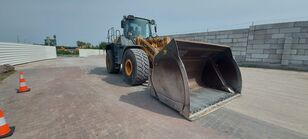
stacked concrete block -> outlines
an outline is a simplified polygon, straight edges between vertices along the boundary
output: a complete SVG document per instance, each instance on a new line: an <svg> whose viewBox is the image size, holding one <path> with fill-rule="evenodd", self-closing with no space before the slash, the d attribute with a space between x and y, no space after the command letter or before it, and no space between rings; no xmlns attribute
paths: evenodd
<svg viewBox="0 0 308 139"><path fill-rule="evenodd" d="M286 39L285 41L283 54L282 61L283 61L282 65L287 65L285 66L296 68L300 68L307 69L308 65L307 63L308 59L308 57L307 53L304 52L307 51L308 51L308 41L307 43L308 37L308 22L294 22L294 26L291 28L283 29L279 30L282 31L286 33Z"/></svg>
<svg viewBox="0 0 308 139"><path fill-rule="evenodd" d="M196 33L184 34L172 35L170 36L174 38L181 39L195 41L199 41L213 43L231 46L231 49L235 59L239 62L241 62L245 61L246 52L246 48L248 39L248 34L249 30L247 29L239 29L237 30L220 31L214 32L210 32Z"/></svg>
<svg viewBox="0 0 308 139"><path fill-rule="evenodd" d="M281 33L279 27L276 26L271 24L272 25L262 25L252 26L250 27L248 43L247 48L247 52L248 56L246 56L246 61L250 61L247 63L252 64L254 64L277 65L281 64L281 60L283 47L283 43L285 42L284 36L285 38L285 34ZM289 24L280 24L277 26L289 26Z"/></svg>
<svg viewBox="0 0 308 139"><path fill-rule="evenodd" d="M207 32L185 34L171 35L171 37L187 40L208 42L231 46L232 52L236 60L239 64L273 67L289 68L298 69L308 70L308 21L304 21L300 22L295 22L283 23L260 25L251 26L246 29L229 30L225 31Z"/></svg>

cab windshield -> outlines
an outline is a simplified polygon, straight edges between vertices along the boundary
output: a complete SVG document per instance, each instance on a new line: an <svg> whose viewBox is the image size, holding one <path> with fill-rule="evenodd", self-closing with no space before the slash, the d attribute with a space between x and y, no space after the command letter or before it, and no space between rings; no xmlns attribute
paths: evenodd
<svg viewBox="0 0 308 139"><path fill-rule="evenodd" d="M147 38L151 36L152 36L151 25L148 20L140 19L135 19L131 20L127 20L127 24L125 26L124 30L125 36L129 37L127 38L131 38L140 37Z"/></svg>

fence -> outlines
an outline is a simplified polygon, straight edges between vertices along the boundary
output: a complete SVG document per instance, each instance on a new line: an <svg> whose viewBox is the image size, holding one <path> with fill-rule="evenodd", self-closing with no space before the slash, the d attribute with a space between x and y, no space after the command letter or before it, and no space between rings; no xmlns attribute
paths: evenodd
<svg viewBox="0 0 308 139"><path fill-rule="evenodd" d="M53 59L57 57L56 52L56 48L54 47L48 46L34 45L28 44L8 43L0 42L0 65L7 64L14 65L32 62L42 60L49 59Z"/></svg>

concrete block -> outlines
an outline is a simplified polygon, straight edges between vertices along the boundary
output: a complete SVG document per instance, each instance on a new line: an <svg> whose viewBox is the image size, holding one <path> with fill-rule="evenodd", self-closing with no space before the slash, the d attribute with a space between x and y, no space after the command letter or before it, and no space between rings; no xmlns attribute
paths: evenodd
<svg viewBox="0 0 308 139"><path fill-rule="evenodd" d="M303 63L304 65L308 65L308 60L304 60Z"/></svg>
<svg viewBox="0 0 308 139"><path fill-rule="evenodd" d="M289 64L302 65L303 64L303 60L289 60Z"/></svg>
<svg viewBox="0 0 308 139"><path fill-rule="evenodd" d="M265 54L276 54L276 49L264 49L263 52Z"/></svg>
<svg viewBox="0 0 308 139"><path fill-rule="evenodd" d="M284 46L284 44L270 44L270 47L268 48L275 49L282 49Z"/></svg>
<svg viewBox="0 0 308 139"><path fill-rule="evenodd" d="M292 60L308 60L308 55L291 55L290 58Z"/></svg>
<svg viewBox="0 0 308 139"><path fill-rule="evenodd" d="M236 61L245 61L246 58L245 55L236 55L235 58Z"/></svg>
<svg viewBox="0 0 308 139"><path fill-rule="evenodd" d="M276 49L276 54L282 54L283 50L281 49Z"/></svg>
<svg viewBox="0 0 308 139"><path fill-rule="evenodd" d="M292 53L292 49L283 49L283 54L291 54Z"/></svg>
<svg viewBox="0 0 308 139"><path fill-rule="evenodd" d="M240 52L240 55L246 55L246 52Z"/></svg>
<svg viewBox="0 0 308 139"><path fill-rule="evenodd" d="M305 50L303 49L298 49L297 52L298 55L305 55Z"/></svg>
<svg viewBox="0 0 308 139"><path fill-rule="evenodd" d="M216 39L216 36L210 35L205 36L206 39Z"/></svg>
<svg viewBox="0 0 308 139"><path fill-rule="evenodd" d="M233 42L247 42L249 40L246 38L233 38Z"/></svg>
<svg viewBox="0 0 308 139"><path fill-rule="evenodd" d="M280 29L280 33L299 33L301 30L301 28L297 27L299 28L282 28Z"/></svg>
<svg viewBox="0 0 308 139"><path fill-rule="evenodd" d="M222 35L224 35L233 34L233 30L227 30L225 31L218 31L217 34Z"/></svg>
<svg viewBox="0 0 308 139"><path fill-rule="evenodd" d="M288 65L289 64L289 60L281 60L281 64L284 65Z"/></svg>
<svg viewBox="0 0 308 139"><path fill-rule="evenodd" d="M247 47L247 49L253 49L253 45L248 44Z"/></svg>
<svg viewBox="0 0 308 139"><path fill-rule="evenodd" d="M246 51L246 48L244 47L231 47L231 50L236 51Z"/></svg>
<svg viewBox="0 0 308 139"><path fill-rule="evenodd" d="M199 32L194 34L198 35L196 36L204 36L208 34L207 32Z"/></svg>
<svg viewBox="0 0 308 139"><path fill-rule="evenodd" d="M208 35L213 35L211 36L216 35L219 33L215 31L211 32L207 32Z"/></svg>
<svg viewBox="0 0 308 139"><path fill-rule="evenodd" d="M300 22L295 22L294 25L296 27L308 27L308 21L304 21Z"/></svg>
<svg viewBox="0 0 308 139"><path fill-rule="evenodd" d="M204 39L204 37L202 36L195 36L193 39L193 40L198 41L203 41Z"/></svg>
<svg viewBox="0 0 308 139"><path fill-rule="evenodd" d="M208 42L213 43L219 43L219 40L215 39L208 39Z"/></svg>
<svg viewBox="0 0 308 139"><path fill-rule="evenodd" d="M291 49L293 45L294 44L284 44L284 49Z"/></svg>
<svg viewBox="0 0 308 139"><path fill-rule="evenodd" d="M282 57L282 59L287 60L288 60L292 57L291 56L290 54L283 54Z"/></svg>
<svg viewBox="0 0 308 139"><path fill-rule="evenodd" d="M219 42L225 43L232 42L232 39L220 39Z"/></svg>
<svg viewBox="0 0 308 139"><path fill-rule="evenodd" d="M189 40L192 40L192 38L185 37L181 37L177 39Z"/></svg>
<svg viewBox="0 0 308 139"><path fill-rule="evenodd" d="M276 64L280 64L281 62L281 60L279 59L263 59L263 62L267 63Z"/></svg>
<svg viewBox="0 0 308 139"><path fill-rule="evenodd" d="M285 36L285 34L273 34L272 37L272 38L276 39L274 38L284 38Z"/></svg>
<svg viewBox="0 0 308 139"><path fill-rule="evenodd" d="M293 36L295 38L300 38L300 39L304 38L308 38L308 33L294 33Z"/></svg>
<svg viewBox="0 0 308 139"><path fill-rule="evenodd" d="M262 62L263 60L262 59L254 58L247 58L246 56L246 61L251 62Z"/></svg>
<svg viewBox="0 0 308 139"><path fill-rule="evenodd" d="M254 26L255 31L256 30L267 29L271 29L273 25L274 24L266 24L264 25L258 25Z"/></svg>
<svg viewBox="0 0 308 139"><path fill-rule="evenodd" d="M247 53L256 54L263 54L263 49L251 49L247 50Z"/></svg>
<svg viewBox="0 0 308 139"><path fill-rule="evenodd" d="M251 44L264 44L265 43L263 39L261 40L252 40L247 43Z"/></svg>
<svg viewBox="0 0 308 139"><path fill-rule="evenodd" d="M217 35L216 37L217 39L228 38L228 35Z"/></svg>
<svg viewBox="0 0 308 139"><path fill-rule="evenodd" d="M308 32L308 28L301 28L301 33L307 33Z"/></svg>
<svg viewBox="0 0 308 139"><path fill-rule="evenodd" d="M279 33L279 29L268 29L267 32L267 34L278 34Z"/></svg>
<svg viewBox="0 0 308 139"><path fill-rule="evenodd" d="M260 35L267 34L267 30L265 29L260 29L262 30L258 30L254 31L254 34Z"/></svg>
<svg viewBox="0 0 308 139"><path fill-rule="evenodd" d="M270 57L269 56L269 54L252 54L252 58L260 58L261 59Z"/></svg>
<svg viewBox="0 0 308 139"><path fill-rule="evenodd" d="M263 41L265 42L263 43L268 44L277 44L278 43L278 39L267 39Z"/></svg>
<svg viewBox="0 0 308 139"><path fill-rule="evenodd" d="M262 49L266 48L270 48L270 44L254 44L253 46L254 50L256 47L257 49L260 48L258 49L264 48Z"/></svg>
<svg viewBox="0 0 308 139"><path fill-rule="evenodd" d="M249 40L253 40L254 39L254 35L253 34L249 34L248 38Z"/></svg>
<svg viewBox="0 0 308 139"><path fill-rule="evenodd" d="M232 47L233 43L231 42L227 43L222 43L220 44L226 45Z"/></svg>
<svg viewBox="0 0 308 139"><path fill-rule="evenodd" d="M267 39L271 39L272 37L272 35L270 34L258 35L254 34L254 40Z"/></svg>
<svg viewBox="0 0 308 139"><path fill-rule="evenodd" d="M307 42L308 39L303 39L299 39L299 43L302 44L308 43L308 40Z"/></svg>
<svg viewBox="0 0 308 139"><path fill-rule="evenodd" d="M249 31L253 31L256 30L255 26L249 26Z"/></svg>
<svg viewBox="0 0 308 139"><path fill-rule="evenodd" d="M235 55L241 55L241 52L239 51L232 51L232 54Z"/></svg>
<svg viewBox="0 0 308 139"><path fill-rule="evenodd" d="M247 38L248 34L249 33L245 34L231 34L227 36L230 38Z"/></svg>
<svg viewBox="0 0 308 139"><path fill-rule="evenodd" d="M277 43L284 43L285 41L285 39L283 38L279 38L281 39L276 39L278 40Z"/></svg>
<svg viewBox="0 0 308 139"><path fill-rule="evenodd" d="M296 44L299 43L299 39L297 38L285 38L285 43L293 44L296 43Z"/></svg>
<svg viewBox="0 0 308 139"><path fill-rule="evenodd" d="M297 34L295 33L285 33L285 38L289 38L287 37L292 38L293 38L293 34Z"/></svg>
<svg viewBox="0 0 308 139"><path fill-rule="evenodd" d="M287 23L283 23L271 24L272 26L272 28L289 28L294 27L294 22L289 22Z"/></svg>
<svg viewBox="0 0 308 139"><path fill-rule="evenodd" d="M308 55L308 50L303 50L305 51L305 55Z"/></svg>
<svg viewBox="0 0 308 139"><path fill-rule="evenodd" d="M231 45L234 47L247 47L247 43L243 42L245 43L232 43Z"/></svg>
<svg viewBox="0 0 308 139"><path fill-rule="evenodd" d="M308 49L308 45L306 44L292 44L292 48L295 49Z"/></svg>
<svg viewBox="0 0 308 139"><path fill-rule="evenodd" d="M232 34L248 34L249 30L248 28L246 29L238 29L232 30Z"/></svg>
<svg viewBox="0 0 308 139"><path fill-rule="evenodd" d="M280 54L270 54L269 57L269 59L279 59L279 61L282 57L282 55Z"/></svg>
<svg viewBox="0 0 308 139"><path fill-rule="evenodd" d="M292 49L291 52L291 54L295 55L296 53L297 55L297 50L296 49Z"/></svg>

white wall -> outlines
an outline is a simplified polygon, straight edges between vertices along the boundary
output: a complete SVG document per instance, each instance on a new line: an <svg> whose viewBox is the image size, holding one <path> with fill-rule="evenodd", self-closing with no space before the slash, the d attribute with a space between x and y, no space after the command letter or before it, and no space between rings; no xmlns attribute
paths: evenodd
<svg viewBox="0 0 308 139"><path fill-rule="evenodd" d="M105 54L105 50L97 49L79 49L79 57L87 57L93 55L101 55Z"/></svg>
<svg viewBox="0 0 308 139"><path fill-rule="evenodd" d="M52 59L57 57L56 52L56 48L51 46L45 46L28 44L8 43L0 42L0 65L7 64L14 65L26 63L36 61L48 59Z"/></svg>

